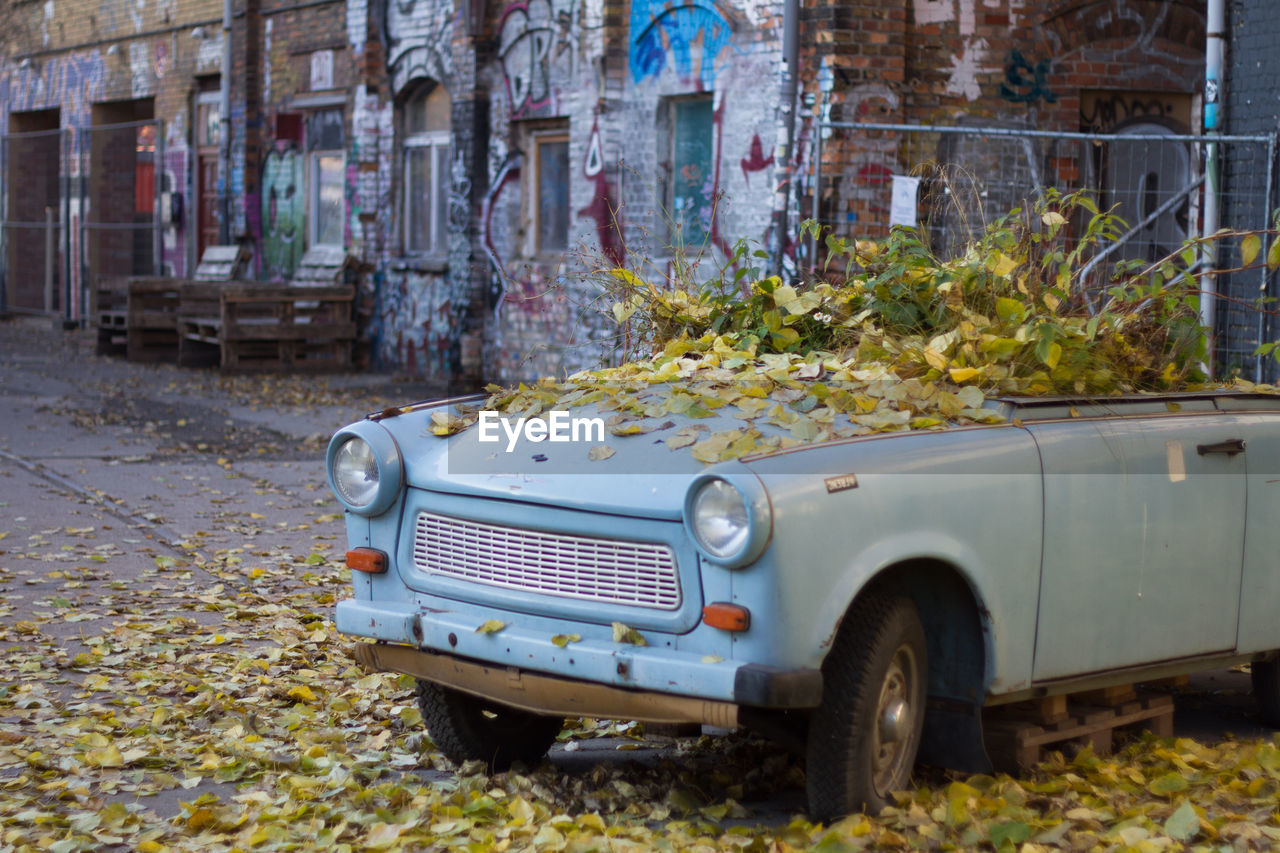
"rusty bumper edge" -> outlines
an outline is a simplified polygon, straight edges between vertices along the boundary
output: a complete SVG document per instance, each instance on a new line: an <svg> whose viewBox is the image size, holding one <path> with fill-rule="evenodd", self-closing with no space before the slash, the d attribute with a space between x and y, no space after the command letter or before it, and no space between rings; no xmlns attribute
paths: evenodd
<svg viewBox="0 0 1280 853"><path fill-rule="evenodd" d="M355 643L351 650L357 662L368 670L400 672L499 703L546 715L631 720L655 723L698 723L733 729L738 726L738 706L731 703L628 689L508 668L491 666L399 645Z"/></svg>

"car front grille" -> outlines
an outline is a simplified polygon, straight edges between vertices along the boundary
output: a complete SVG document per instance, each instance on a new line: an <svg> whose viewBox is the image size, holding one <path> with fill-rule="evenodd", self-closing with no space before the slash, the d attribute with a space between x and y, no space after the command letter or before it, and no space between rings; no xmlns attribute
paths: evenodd
<svg viewBox="0 0 1280 853"><path fill-rule="evenodd" d="M681 597L675 554L669 546L653 543L618 541L542 532L461 520L420 511L416 519L413 555L415 566L424 572L498 587L597 602L671 610L679 609Z"/></svg>

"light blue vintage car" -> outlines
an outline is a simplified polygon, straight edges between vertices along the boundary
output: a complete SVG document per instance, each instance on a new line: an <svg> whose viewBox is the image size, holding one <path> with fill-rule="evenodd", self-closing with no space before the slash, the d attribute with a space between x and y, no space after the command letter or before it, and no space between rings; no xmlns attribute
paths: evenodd
<svg viewBox="0 0 1280 853"><path fill-rule="evenodd" d="M690 423L678 417L640 434L555 442L528 432L496 442L477 425L441 439L430 433L460 401L392 409L343 428L330 442L327 461L331 486L345 507L354 591L335 611L340 632L377 641L354 646L365 666L414 675L426 724L437 746L453 760L483 759L495 767L543 756L567 716L752 727L804 749L811 816L823 819L888 803L892 791L907 787L915 760L976 771L988 768L981 728L982 707L1250 662L1264 720L1280 726L1280 512L1280 396L1234 390L1094 399L987 399L994 424L873 434L761 452L707 465L663 439ZM698 419L711 430L733 426L727 415Z"/></svg>

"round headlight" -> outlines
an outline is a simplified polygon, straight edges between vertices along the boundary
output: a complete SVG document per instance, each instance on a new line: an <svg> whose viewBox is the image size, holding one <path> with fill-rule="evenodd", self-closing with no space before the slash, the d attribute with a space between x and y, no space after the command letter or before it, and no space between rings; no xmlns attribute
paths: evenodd
<svg viewBox="0 0 1280 853"><path fill-rule="evenodd" d="M720 558L729 558L739 553L748 541L750 530L750 518L746 502L741 492L727 481L719 479L709 479L694 494L691 505L691 528L700 545L711 555Z"/></svg>
<svg viewBox="0 0 1280 853"><path fill-rule="evenodd" d="M380 515L392 507L401 494L403 477L403 464L396 441L383 427L367 420L343 428L331 439L326 456L329 483L335 494L348 511L369 517Z"/></svg>
<svg viewBox="0 0 1280 853"><path fill-rule="evenodd" d="M366 508L372 504L378 495L379 479L379 469L375 453L367 441L358 437L351 437L341 445L334 457L332 470L334 487L340 498L354 508Z"/></svg>

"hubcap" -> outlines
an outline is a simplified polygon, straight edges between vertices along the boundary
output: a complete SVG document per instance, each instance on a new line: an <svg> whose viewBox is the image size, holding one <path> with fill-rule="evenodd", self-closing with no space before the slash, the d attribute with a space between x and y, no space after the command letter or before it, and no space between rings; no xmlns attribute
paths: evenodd
<svg viewBox="0 0 1280 853"><path fill-rule="evenodd" d="M909 645L902 645L896 650L883 678L876 709L872 757L873 762L872 773L874 787L878 795L887 799L890 793L903 785L911 769L907 764L909 757L914 755L915 715L912 705L921 699L914 694L917 676L915 655Z"/></svg>
<svg viewBox="0 0 1280 853"><path fill-rule="evenodd" d="M879 724L880 739L882 743L897 743L904 739L908 734L909 707L905 699L895 698L882 708Z"/></svg>

